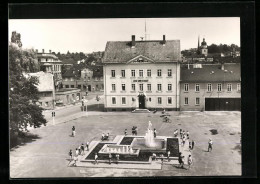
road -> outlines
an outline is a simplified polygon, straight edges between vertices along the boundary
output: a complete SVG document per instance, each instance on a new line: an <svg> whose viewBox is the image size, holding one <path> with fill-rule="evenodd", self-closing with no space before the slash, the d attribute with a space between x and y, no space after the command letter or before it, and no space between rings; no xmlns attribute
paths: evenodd
<svg viewBox="0 0 260 184"><path fill-rule="evenodd" d="M61 123L65 122L84 116L88 115L88 112L82 112L81 109L81 102L80 102L73 105L69 105L62 107L56 107L55 110L55 117L53 122L52 114L53 110L45 110L43 113L44 116L48 123L46 124L48 125L52 125ZM95 93L90 93L88 97L87 95L87 107L88 105L99 104L103 104L104 100L104 98L103 93L99 92ZM96 100L96 96L97 94L100 98L100 102Z"/></svg>

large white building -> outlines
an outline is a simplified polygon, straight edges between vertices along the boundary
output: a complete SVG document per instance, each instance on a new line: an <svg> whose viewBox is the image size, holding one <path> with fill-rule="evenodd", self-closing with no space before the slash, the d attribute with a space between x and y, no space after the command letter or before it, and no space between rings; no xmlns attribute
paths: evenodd
<svg viewBox="0 0 260 184"><path fill-rule="evenodd" d="M109 111L121 110L144 109L158 109L179 110L180 72L180 64L179 62L181 58L180 47L180 40L166 40L164 34L162 40L136 41L134 34L131 41L111 41L107 42L103 60L104 85L105 105L105 109Z"/></svg>

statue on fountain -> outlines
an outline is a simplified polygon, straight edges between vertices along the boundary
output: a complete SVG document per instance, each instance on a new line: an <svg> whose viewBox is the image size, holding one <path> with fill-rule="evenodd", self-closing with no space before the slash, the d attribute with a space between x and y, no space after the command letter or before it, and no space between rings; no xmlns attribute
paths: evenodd
<svg viewBox="0 0 260 184"><path fill-rule="evenodd" d="M151 121L149 121L148 130L152 130L152 125Z"/></svg>

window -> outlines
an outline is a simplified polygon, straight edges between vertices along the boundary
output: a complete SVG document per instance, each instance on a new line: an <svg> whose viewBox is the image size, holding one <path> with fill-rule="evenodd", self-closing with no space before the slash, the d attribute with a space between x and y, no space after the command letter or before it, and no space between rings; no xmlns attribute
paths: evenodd
<svg viewBox="0 0 260 184"><path fill-rule="evenodd" d="M139 77L143 77L143 70L139 70Z"/></svg>
<svg viewBox="0 0 260 184"><path fill-rule="evenodd" d="M207 84L207 91L210 92L212 91L212 84Z"/></svg>
<svg viewBox="0 0 260 184"><path fill-rule="evenodd" d="M237 85L237 91L241 91L241 87L239 82Z"/></svg>
<svg viewBox="0 0 260 184"><path fill-rule="evenodd" d="M116 91L116 87L115 84L112 84L112 91Z"/></svg>
<svg viewBox="0 0 260 184"><path fill-rule="evenodd" d="M232 91L232 84L227 84L227 91L230 92Z"/></svg>
<svg viewBox="0 0 260 184"><path fill-rule="evenodd" d="M222 91L222 84L217 84L217 91L220 92Z"/></svg>
<svg viewBox="0 0 260 184"><path fill-rule="evenodd" d="M147 84L147 91L151 91L151 84Z"/></svg>
<svg viewBox="0 0 260 184"><path fill-rule="evenodd" d="M121 76L124 77L125 77L125 70L121 70Z"/></svg>
<svg viewBox="0 0 260 184"><path fill-rule="evenodd" d="M132 84L132 91L135 91L135 84Z"/></svg>
<svg viewBox="0 0 260 184"><path fill-rule="evenodd" d="M161 77L161 69L158 69L157 72L157 76L160 77Z"/></svg>
<svg viewBox="0 0 260 184"><path fill-rule="evenodd" d="M200 98L196 97L195 105L200 105Z"/></svg>
<svg viewBox="0 0 260 184"><path fill-rule="evenodd" d="M135 70L131 70L131 76L134 77L135 77Z"/></svg>
<svg viewBox="0 0 260 184"><path fill-rule="evenodd" d="M168 69L168 77L171 77L172 75L172 70L170 69Z"/></svg>
<svg viewBox="0 0 260 184"><path fill-rule="evenodd" d="M48 58L46 58L46 61L48 61Z"/></svg>
<svg viewBox="0 0 260 184"><path fill-rule="evenodd" d="M185 97L184 104L184 105L188 105L189 103L188 97Z"/></svg>
<svg viewBox="0 0 260 184"><path fill-rule="evenodd" d="M168 84L168 91L171 91L172 89L172 84Z"/></svg>
<svg viewBox="0 0 260 184"><path fill-rule="evenodd" d="M78 89L81 89L81 85L78 85Z"/></svg>
<svg viewBox="0 0 260 184"><path fill-rule="evenodd" d="M168 104L172 104L172 97L168 97Z"/></svg>
<svg viewBox="0 0 260 184"><path fill-rule="evenodd" d="M69 88L69 85L65 85L66 88Z"/></svg>
<svg viewBox="0 0 260 184"><path fill-rule="evenodd" d="M149 101L151 102L151 97L149 97Z"/></svg>
<svg viewBox="0 0 260 184"><path fill-rule="evenodd" d="M125 84L122 84L122 91L125 91Z"/></svg>
<svg viewBox="0 0 260 184"><path fill-rule="evenodd" d="M199 84L195 84L195 91L198 92L200 91L200 85Z"/></svg>
<svg viewBox="0 0 260 184"><path fill-rule="evenodd" d="M184 91L187 92L189 91L189 84L184 84Z"/></svg>
<svg viewBox="0 0 260 184"><path fill-rule="evenodd" d="M116 104L116 98L114 97L112 97L112 104Z"/></svg>
<svg viewBox="0 0 260 184"><path fill-rule="evenodd" d="M147 71L147 77L151 77L151 70L149 68Z"/></svg>
<svg viewBox="0 0 260 184"><path fill-rule="evenodd" d="M158 104L162 104L162 98L160 97L158 97Z"/></svg>
<svg viewBox="0 0 260 184"><path fill-rule="evenodd" d="M124 104L125 106L126 102L126 98L124 97L122 97L122 104Z"/></svg>
<svg viewBox="0 0 260 184"><path fill-rule="evenodd" d="M71 85L71 88L74 88L74 85Z"/></svg>
<svg viewBox="0 0 260 184"><path fill-rule="evenodd" d="M160 91L161 91L161 84L157 84L157 90Z"/></svg>
<svg viewBox="0 0 260 184"><path fill-rule="evenodd" d="M115 70L111 70L111 76L114 77L115 77Z"/></svg>
<svg viewBox="0 0 260 184"><path fill-rule="evenodd" d="M143 84L139 84L140 91L143 91Z"/></svg>

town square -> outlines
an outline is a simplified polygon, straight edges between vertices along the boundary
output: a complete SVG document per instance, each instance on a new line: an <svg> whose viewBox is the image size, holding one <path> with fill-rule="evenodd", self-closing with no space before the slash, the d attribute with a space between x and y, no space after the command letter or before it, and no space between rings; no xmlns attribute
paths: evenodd
<svg viewBox="0 0 260 184"><path fill-rule="evenodd" d="M9 125L10 137L10 178L21 178L126 177L181 176L242 176L241 138L241 94L240 19L235 17L228 18L158 18L110 19L16 20L10 20L9 33L9 101L10 121ZM67 37L63 44L53 41L57 39L61 39L61 35ZM68 32L58 33L63 27ZM224 31L220 28L224 25L228 28ZM29 30L24 25L34 28Z"/></svg>

